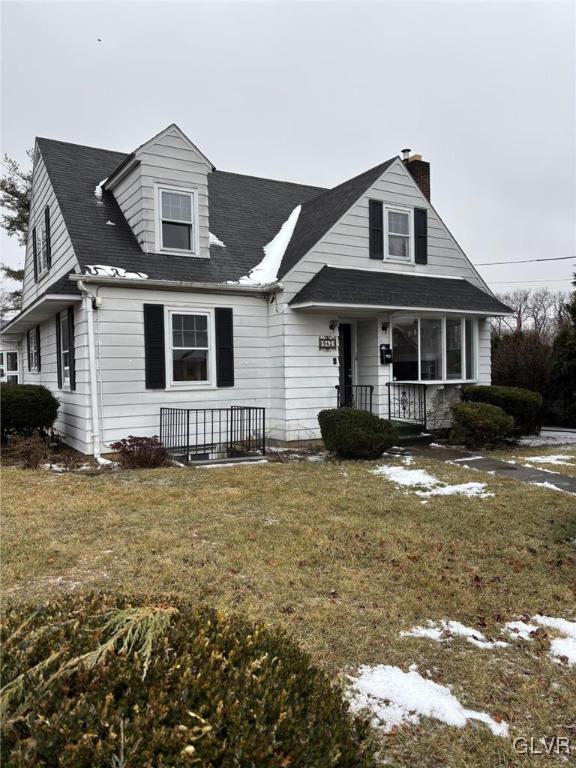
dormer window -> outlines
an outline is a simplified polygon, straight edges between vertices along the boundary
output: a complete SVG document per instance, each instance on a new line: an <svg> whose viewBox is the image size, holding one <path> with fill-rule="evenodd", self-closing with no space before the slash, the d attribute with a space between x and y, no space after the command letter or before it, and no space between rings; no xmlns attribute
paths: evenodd
<svg viewBox="0 0 576 768"><path fill-rule="evenodd" d="M177 189L170 189L158 187L159 232L158 236L160 250L173 252L192 253L197 252L196 241L196 192Z"/></svg>

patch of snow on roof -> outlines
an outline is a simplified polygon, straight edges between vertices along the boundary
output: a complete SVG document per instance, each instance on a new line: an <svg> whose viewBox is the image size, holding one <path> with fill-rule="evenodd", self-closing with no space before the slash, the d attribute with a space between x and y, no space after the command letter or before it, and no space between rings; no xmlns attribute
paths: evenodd
<svg viewBox="0 0 576 768"><path fill-rule="evenodd" d="M94 195L99 199L103 198L102 197L103 191L103 186L106 182L107 181L107 177L101 181L97 184L94 190Z"/></svg>
<svg viewBox="0 0 576 768"><path fill-rule="evenodd" d="M143 280L148 279L148 274L141 272L129 272L122 268L108 265L86 265L86 274L107 277L126 279L139 279Z"/></svg>
<svg viewBox="0 0 576 768"><path fill-rule="evenodd" d="M209 245L213 245L222 247L226 247L224 243L215 235L211 232L209 232Z"/></svg>
<svg viewBox="0 0 576 768"><path fill-rule="evenodd" d="M449 725L461 728L465 726L469 720L477 720L487 725L494 735L505 737L508 733L508 725L504 722L500 722L485 713L464 708L448 687L439 684L420 675L413 665L407 673L397 667L386 665L360 667L358 676L351 678L350 694L352 711L370 710L373 715L373 725L383 728L384 732L389 732L396 726L407 724L417 725L421 716L434 718Z"/></svg>
<svg viewBox="0 0 576 768"><path fill-rule="evenodd" d="M264 285L272 283L276 281L278 272L282 259L294 232L301 210L301 205L297 205L294 209L277 234L263 249L265 255L261 262L252 269L247 276L241 277L239 281L240 284L259 285Z"/></svg>
<svg viewBox="0 0 576 768"><path fill-rule="evenodd" d="M112 226L116 226L117 225L113 222L109 220L107 222L106 220L106 225Z"/></svg>

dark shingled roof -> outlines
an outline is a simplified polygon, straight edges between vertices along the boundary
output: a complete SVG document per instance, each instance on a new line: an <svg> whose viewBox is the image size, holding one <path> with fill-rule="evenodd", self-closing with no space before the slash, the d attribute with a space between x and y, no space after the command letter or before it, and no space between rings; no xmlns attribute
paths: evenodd
<svg viewBox="0 0 576 768"><path fill-rule="evenodd" d="M343 183L304 203L293 234L285 253L277 277L282 278L328 231L351 207L397 158L395 157Z"/></svg>
<svg viewBox="0 0 576 768"><path fill-rule="evenodd" d="M464 310L488 314L511 314L511 309L489 294L465 280L386 272L346 269L324 266L299 292L289 303L295 307L303 303L323 303L348 305L352 304L382 307L396 307L438 309L463 311Z"/></svg>
<svg viewBox="0 0 576 768"><path fill-rule="evenodd" d="M97 184L109 176L129 156L122 153L40 138L38 144L70 235L75 252L83 272L88 264L107 264L131 271L144 271L151 279L211 282L235 280L245 275L263 259L263 246L272 240L295 207L325 192L322 188L248 176L215 170L208 175L210 210L209 228L227 247L210 246L211 259L194 259L189 257L143 252L111 192L104 191L100 200L93 194Z"/></svg>

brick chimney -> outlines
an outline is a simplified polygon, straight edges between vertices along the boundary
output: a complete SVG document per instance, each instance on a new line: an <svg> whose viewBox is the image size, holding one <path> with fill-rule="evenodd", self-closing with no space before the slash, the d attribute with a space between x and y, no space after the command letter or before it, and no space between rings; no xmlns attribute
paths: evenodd
<svg viewBox="0 0 576 768"><path fill-rule="evenodd" d="M430 163L422 160L422 156L418 154L410 155L411 149L402 149L403 161L407 169L423 193L426 198L430 201Z"/></svg>

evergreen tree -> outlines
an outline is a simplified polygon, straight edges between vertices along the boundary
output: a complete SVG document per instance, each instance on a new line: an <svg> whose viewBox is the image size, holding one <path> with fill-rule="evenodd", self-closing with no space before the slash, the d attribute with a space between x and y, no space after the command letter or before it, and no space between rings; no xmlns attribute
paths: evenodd
<svg viewBox="0 0 576 768"><path fill-rule="evenodd" d="M5 154L3 163L6 171L0 180L0 205L5 212L0 215L0 225L9 235L17 238L20 245L25 247L27 239L30 208L32 177L32 170L25 171L17 161ZM10 290L0 285L0 322L15 311L20 310L22 298L22 287ZM24 275L24 268L15 268L2 264L0 268L0 273L2 280L10 280L22 284ZM27 155L32 160L33 150L28 150Z"/></svg>

